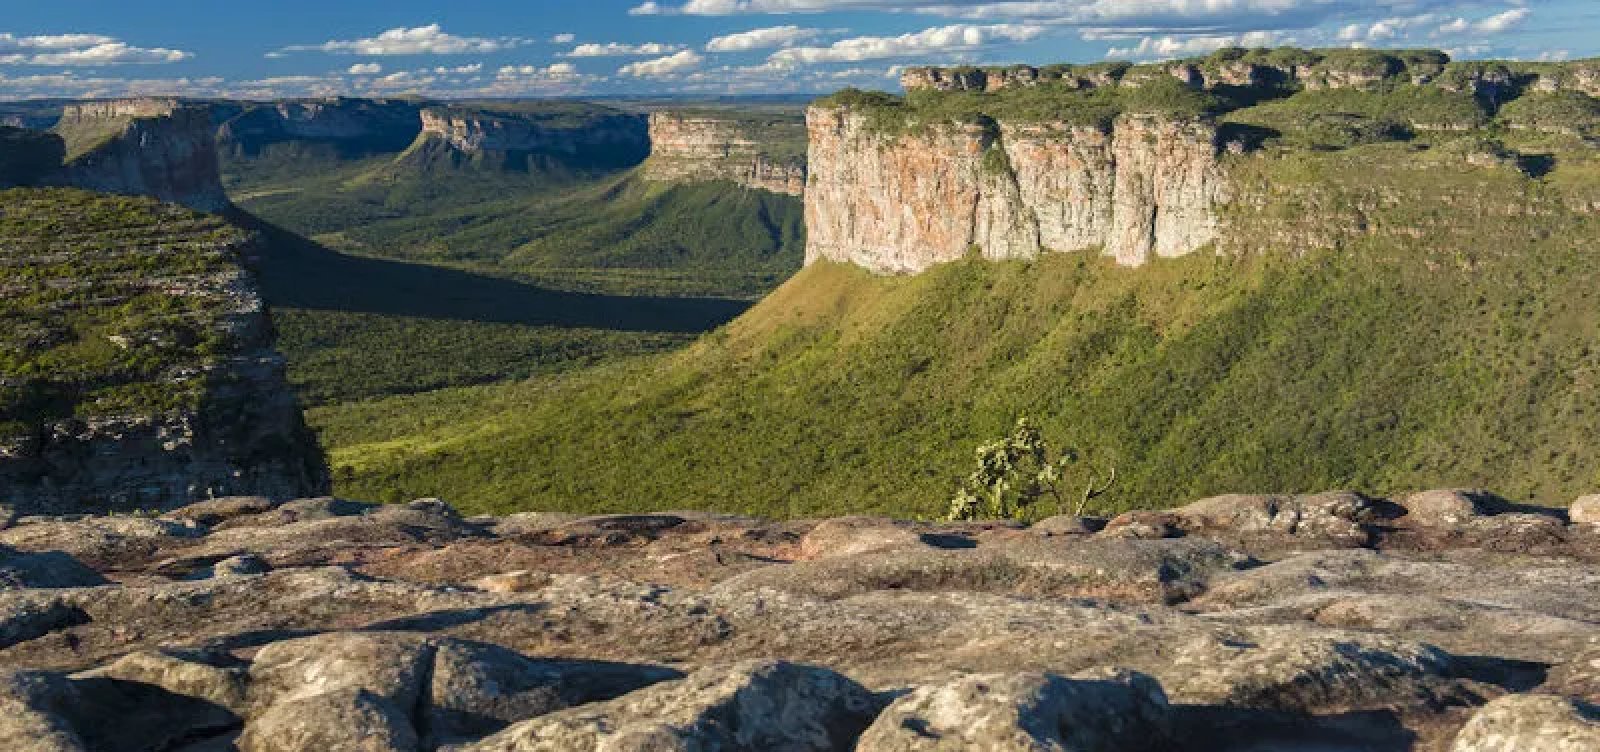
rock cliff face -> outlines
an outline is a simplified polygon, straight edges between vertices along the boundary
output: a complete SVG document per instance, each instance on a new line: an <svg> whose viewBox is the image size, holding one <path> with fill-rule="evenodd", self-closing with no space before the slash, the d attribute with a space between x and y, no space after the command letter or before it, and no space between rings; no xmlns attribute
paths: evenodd
<svg viewBox="0 0 1600 752"><path fill-rule="evenodd" d="M294 100L247 108L219 125L217 137L219 146L225 151L242 156L257 156L274 145L287 142L325 143L334 146L342 157L398 152L414 141L421 129L421 104L400 100L331 98L316 100Z"/></svg>
<svg viewBox="0 0 1600 752"><path fill-rule="evenodd" d="M774 151L789 142L803 142L805 130L802 122L774 119L756 122L731 120L710 116L657 112L650 115L649 126L651 154L645 165L643 175L648 180L671 183L680 182L725 181L782 194L800 196L804 192L806 180L805 158L798 155L785 157Z"/></svg>
<svg viewBox="0 0 1600 752"><path fill-rule="evenodd" d="M122 199L63 189L25 189L7 194L0 210L12 223L0 232L0 358L6 369L0 376L0 508L28 513L163 509L218 495L249 494L285 498L326 491L328 480L319 449L303 422L295 396L285 380L283 358L272 349L271 328L246 258L255 247L252 237L216 218L143 199ZM7 270L32 270L18 277Z"/></svg>
<svg viewBox="0 0 1600 752"><path fill-rule="evenodd" d="M410 150L414 156L425 155L436 157L446 154L465 160L496 160L527 155L550 157L572 166L631 166L643 160L649 149L647 127L644 118L621 113L591 114L567 117L559 115L504 113L482 110L435 106L421 111L421 134Z"/></svg>
<svg viewBox="0 0 1600 752"><path fill-rule="evenodd" d="M1045 251L1076 251L1098 248L1127 266L1194 252L1215 239L1218 223L1214 208L1227 192L1218 160L1218 130L1211 122L1125 114L1110 129L1062 124L941 125L893 135L874 128L867 118L846 108L816 108L809 113L811 173L807 189L808 262L824 259L855 263L880 272L910 273L978 251L990 259L1032 258Z"/></svg>
<svg viewBox="0 0 1600 752"><path fill-rule="evenodd" d="M221 211L230 205L220 180L213 123L206 108L169 100L119 100L68 105L55 129L67 140L68 160L61 171L47 182L101 192L148 196L207 212Z"/></svg>

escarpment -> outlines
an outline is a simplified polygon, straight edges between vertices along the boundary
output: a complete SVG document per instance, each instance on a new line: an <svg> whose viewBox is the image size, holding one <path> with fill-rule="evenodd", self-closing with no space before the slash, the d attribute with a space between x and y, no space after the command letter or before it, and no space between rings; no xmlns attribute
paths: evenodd
<svg viewBox="0 0 1600 752"><path fill-rule="evenodd" d="M414 141L421 129L421 104L408 100L356 99L337 97L317 100L292 100L247 107L220 125L217 134L219 147L231 156L256 157L278 145L292 142L326 144L341 158L400 152Z"/></svg>
<svg viewBox="0 0 1600 752"><path fill-rule="evenodd" d="M0 346L0 508L25 514L168 508L219 495L247 494L284 498L326 491L328 479L321 455L285 379L283 358L274 351L262 298L244 261L255 249L253 237L217 218L141 198L106 196L68 189L19 189L0 197L0 202Z"/></svg>
<svg viewBox="0 0 1600 752"><path fill-rule="evenodd" d="M421 133L400 160L424 165L441 161L456 164L477 164L528 170L530 162L580 168L609 168L633 166L642 161L649 153L648 129L644 118L615 111L590 109L582 112L523 112L457 107L430 107L421 112Z"/></svg>
<svg viewBox="0 0 1600 752"><path fill-rule="evenodd" d="M46 180L49 184L75 187L100 192L147 196L202 211L217 212L230 206L219 175L214 128L208 109L171 100L140 99L68 104L54 130L66 141L66 161L60 171Z"/></svg>
<svg viewBox="0 0 1600 752"><path fill-rule="evenodd" d="M943 124L901 133L884 133L865 115L846 108L817 107L809 115L811 173L807 190L808 262L824 259L855 263L880 272L918 272L934 264L959 259L976 250L989 259L1032 258L1044 251L1075 251L1098 248L1127 266L1190 253L1213 241L1219 224L1213 208L1227 192L1218 160L1218 129L1209 120L1128 114L1106 127L1055 122L979 125Z"/></svg>
<svg viewBox="0 0 1600 752"><path fill-rule="evenodd" d="M804 193L806 180L805 125L797 119L771 118L741 120L713 115L656 112L649 116L651 155L644 165L643 175L646 180L665 183L725 181L782 194L799 196Z"/></svg>

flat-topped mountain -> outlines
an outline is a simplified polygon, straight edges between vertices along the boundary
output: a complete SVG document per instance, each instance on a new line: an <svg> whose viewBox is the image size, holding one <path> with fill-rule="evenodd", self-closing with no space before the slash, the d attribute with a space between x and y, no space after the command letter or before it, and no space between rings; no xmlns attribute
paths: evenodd
<svg viewBox="0 0 1600 752"><path fill-rule="evenodd" d="M1166 64L943 69L916 68L905 73L906 98L850 92L822 100L810 111L811 190L808 194L809 259L850 261L878 271L913 272L974 253L990 259L1032 259L1045 252L1098 251L1130 266L1191 253L1240 236L1222 226L1231 206L1260 204L1248 181L1239 179L1261 149L1336 149L1364 143L1417 142L1428 133L1491 133L1502 128L1583 137L1600 134L1600 102L1591 97L1600 64L1456 63L1440 51L1225 50L1206 58Z"/></svg>
<svg viewBox="0 0 1600 752"><path fill-rule="evenodd" d="M203 211L220 211L231 206L220 181L214 128L209 110L201 105L184 104L175 100L140 99L81 103L66 106L59 122L52 129L66 141L66 160L60 172L46 179L50 183L104 192L149 196Z"/></svg>
<svg viewBox="0 0 1600 752"><path fill-rule="evenodd" d="M759 116L738 116L734 113L679 111L651 112L649 121L651 153L642 170L644 178L653 182L680 183L722 181L799 197L805 190L806 131L803 121L797 117Z"/></svg>
<svg viewBox="0 0 1600 752"><path fill-rule="evenodd" d="M149 199L106 196L70 189L15 189L0 193L0 507L24 513L164 509L215 496L246 493L285 498L325 489L328 478L318 449L284 380L284 361L272 348L270 324L246 260L256 250L251 236L218 218Z"/></svg>
<svg viewBox="0 0 1600 752"><path fill-rule="evenodd" d="M218 126L217 137L220 149L231 158L259 158L277 149L292 147L305 148L316 145L330 149L332 158L349 158L401 151L415 139L421 128L420 113L425 104L412 100L338 98L289 100L261 104L249 103Z"/></svg>
<svg viewBox="0 0 1600 752"><path fill-rule="evenodd" d="M649 134L643 117L590 105L541 104L523 108L487 105L462 105L427 107L420 112L422 130L417 140L399 159L402 164L470 166L474 165L526 171L556 166L560 169L620 168L639 164L649 152Z"/></svg>

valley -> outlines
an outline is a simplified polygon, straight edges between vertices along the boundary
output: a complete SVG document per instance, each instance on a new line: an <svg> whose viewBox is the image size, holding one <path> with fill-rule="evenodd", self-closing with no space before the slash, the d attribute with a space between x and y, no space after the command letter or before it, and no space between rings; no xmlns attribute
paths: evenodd
<svg viewBox="0 0 1600 752"><path fill-rule="evenodd" d="M1156 62L895 68L903 94L845 88L794 108L776 94L743 99L387 97L42 100L0 105L0 747L28 752L635 752L1188 751L1572 752L1600 748L1600 454L1594 447L1600 408L1600 60L1457 61L1444 51L1211 47L1201 56ZM576 44L538 66L386 68L421 49L531 54L539 39L454 37L436 25L269 51L264 59L362 54L338 80L573 83L601 57L672 53L621 64L617 77L696 84L718 75L789 75L819 59L1046 33L1021 26L955 26L877 41L795 26L742 32L694 46ZM182 64L189 52L0 32L0 66L113 56ZM1522 22L1521 10L1437 26L1437 35ZM707 63L743 48L776 49L754 69ZM630 17L708 15L707 6L643 4Z"/></svg>

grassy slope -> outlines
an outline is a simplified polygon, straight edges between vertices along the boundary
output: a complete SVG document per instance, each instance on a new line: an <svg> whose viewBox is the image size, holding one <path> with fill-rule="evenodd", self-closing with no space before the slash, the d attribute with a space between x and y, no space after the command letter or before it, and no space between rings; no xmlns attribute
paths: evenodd
<svg viewBox="0 0 1600 752"><path fill-rule="evenodd" d="M1600 455L1592 447L1593 423L1600 410L1600 268L1591 251L1597 220L1570 207L1599 205L1593 151L1567 142L1520 145L1559 153L1554 171L1536 181L1508 167L1470 167L1457 144L1420 152L1406 144L1378 144L1332 153L1280 153L1240 158L1233 167L1241 185L1269 207L1231 216L1242 257L1197 256L1129 270L1083 254L1051 256L1035 264L962 262L909 278L880 278L832 264L808 268L740 319L685 351L510 385L454 390L313 412L332 454L341 493L378 498L437 493L474 510L554 509L619 510L697 506L779 515L859 512L937 514L978 441L1001 434L1018 414L1033 415L1052 436L1121 469L1123 480L1108 508L1161 505L1226 491L1304 491L1353 486L1382 491L1428 486L1483 485L1518 498L1561 504L1600 483ZM1311 243L1333 249L1299 256L1285 252Z"/></svg>

